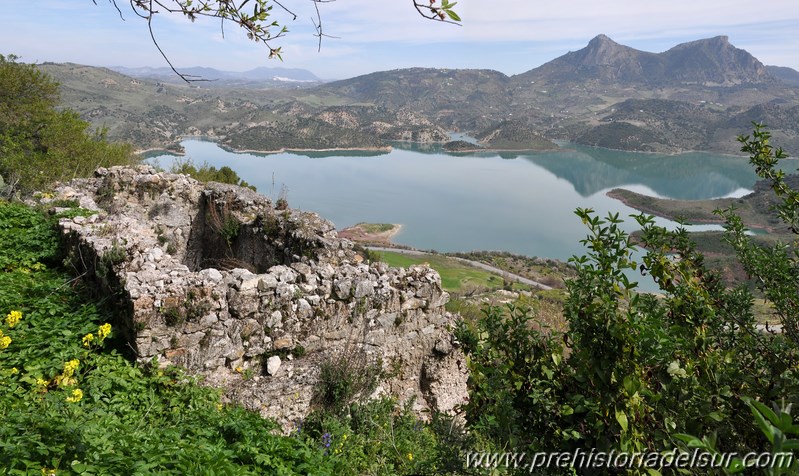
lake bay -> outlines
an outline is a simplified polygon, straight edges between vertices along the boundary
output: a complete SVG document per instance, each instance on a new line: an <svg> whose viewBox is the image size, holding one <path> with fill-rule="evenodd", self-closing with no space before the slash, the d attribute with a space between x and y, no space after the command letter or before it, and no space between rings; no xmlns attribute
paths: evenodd
<svg viewBox="0 0 799 476"><path fill-rule="evenodd" d="M389 153L363 153L350 151L264 154L234 153L222 149L212 142L190 139L182 142L188 159L199 165L205 163L216 167L229 166L261 193L275 200L284 188L291 207L317 212L340 229L361 222L382 222L402 224L403 228L394 241L400 244L441 251L504 250L517 253L565 260L585 251L579 241L585 237L587 230L573 212L577 207L592 208L603 216L616 211L624 218L636 211L605 195L610 189L619 187L650 195L668 198L692 200L746 195L757 179L746 158L700 153L669 155L622 152L563 144L563 150L554 152L447 154L437 146L422 147L409 144L396 144ZM176 157L161 154L150 159L167 169ZM627 218L625 227L629 232L637 229L634 220ZM666 220L658 220L661 224L674 226Z"/></svg>

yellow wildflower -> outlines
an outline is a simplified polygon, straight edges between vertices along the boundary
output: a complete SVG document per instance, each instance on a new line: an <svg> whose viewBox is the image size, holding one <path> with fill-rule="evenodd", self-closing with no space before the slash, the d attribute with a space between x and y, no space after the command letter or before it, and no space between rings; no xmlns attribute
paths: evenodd
<svg viewBox="0 0 799 476"><path fill-rule="evenodd" d="M60 375L53 378L57 386L62 386L67 387L75 385L78 381L74 377L68 376Z"/></svg>
<svg viewBox="0 0 799 476"><path fill-rule="evenodd" d="M42 393L47 392L47 388L50 382L41 378L37 378L36 385L36 386L33 390L37 392Z"/></svg>
<svg viewBox="0 0 799 476"><path fill-rule="evenodd" d="M71 403L75 403L79 402L82 398L83 396L83 392L79 389L74 389L69 397L66 398L66 401Z"/></svg>
<svg viewBox="0 0 799 476"><path fill-rule="evenodd" d="M2 331L0 331L0 350L5 349L9 346L12 341L10 337L2 335Z"/></svg>
<svg viewBox="0 0 799 476"><path fill-rule="evenodd" d="M100 341L104 340L110 333L111 331L111 325L107 323L105 323L98 328L98 332L97 333Z"/></svg>
<svg viewBox="0 0 799 476"><path fill-rule="evenodd" d="M57 470L55 469L42 468L41 471L42 475L45 476L56 476L57 474Z"/></svg>
<svg viewBox="0 0 799 476"><path fill-rule="evenodd" d="M74 372L78 367L80 362L77 358L69 361L64 364L64 369L62 375L65 377L71 377L74 373Z"/></svg>
<svg viewBox="0 0 799 476"><path fill-rule="evenodd" d="M17 310L13 310L15 311L11 311L5 318L6 324L10 327L8 328L12 328L20 321L22 317L22 313Z"/></svg>
<svg viewBox="0 0 799 476"><path fill-rule="evenodd" d="M407 456L410 462L411 461L413 460L413 456L412 453L408 453Z"/></svg>
<svg viewBox="0 0 799 476"><path fill-rule="evenodd" d="M13 375L18 374L19 371L18 370L16 367L12 367L10 371L10 375Z"/></svg>
<svg viewBox="0 0 799 476"><path fill-rule="evenodd" d="M84 347L90 347L91 344L94 339L94 335L91 333L89 333L82 338L82 342Z"/></svg>
<svg viewBox="0 0 799 476"><path fill-rule="evenodd" d="M74 385L78 382L73 376L75 371L78 367L80 362L78 359L74 359L65 363L63 371L61 375L55 377L55 381L58 386L69 386Z"/></svg>

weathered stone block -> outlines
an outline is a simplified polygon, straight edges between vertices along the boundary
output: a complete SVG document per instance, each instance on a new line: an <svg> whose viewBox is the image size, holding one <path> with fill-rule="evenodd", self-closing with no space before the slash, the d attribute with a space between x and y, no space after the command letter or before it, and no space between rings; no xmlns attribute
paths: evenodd
<svg viewBox="0 0 799 476"><path fill-rule="evenodd" d="M279 356L272 356L267 359L267 373L271 376L276 376L281 366L281 360Z"/></svg>

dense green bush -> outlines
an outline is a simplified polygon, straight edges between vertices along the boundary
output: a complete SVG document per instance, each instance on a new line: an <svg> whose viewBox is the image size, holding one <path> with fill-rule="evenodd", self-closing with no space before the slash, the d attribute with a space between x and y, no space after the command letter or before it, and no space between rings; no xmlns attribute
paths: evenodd
<svg viewBox="0 0 799 476"><path fill-rule="evenodd" d="M308 440L321 442L326 454L330 455L333 462L333 475L442 475L451 474L464 475L462 453L471 449L471 440L462 427L450 418L434 415L432 422L423 422L412 410L412 403L398 407L392 399L385 398L348 406L343 414L330 412L324 409L314 412L296 428L298 433Z"/></svg>
<svg viewBox="0 0 799 476"><path fill-rule="evenodd" d="M129 145L107 143L104 130L92 131L88 122L81 120L75 112L68 110L58 110L59 100L58 84L34 66L16 62L17 57L0 55L0 173L4 183L2 192L7 196L17 193L25 194L45 189L57 181L63 181L78 177L88 176L97 168L131 163L135 161Z"/></svg>
<svg viewBox="0 0 799 476"><path fill-rule="evenodd" d="M0 474L24 474L56 469L61 474L305 474L318 467L321 474L331 474L323 452L301 440L276 435L273 424L239 407L222 405L217 391L198 386L177 370L137 367L126 360L116 351L102 348L120 346L106 322L114 318L101 304L90 300L57 266L56 240L52 220L23 205L0 203L0 260L5 271L0 274L0 332L0 440Z"/></svg>
<svg viewBox="0 0 799 476"><path fill-rule="evenodd" d="M682 434L712 435L718 450L741 452L771 450L770 442L763 437L762 426L754 425L748 401L794 403L799 399L799 354L795 335L798 274L796 245L779 245L770 250L753 245L733 213L728 210L727 238L738 251L741 262L776 308L786 332L775 336L758 330L752 311L753 297L745 287L726 289L717 275L706 269L686 230L669 231L655 225L651 216L634 216L643 229L639 238L646 251L639 262L634 257L635 249L617 214L600 219L590 210L576 210L589 229L586 255L572 258L578 276L567 281L568 297L563 311L570 328L563 334L536 332L530 322L535 318L527 308L487 309L483 318L458 330L470 360L471 392L466 412L469 423L498 448L537 451L588 449L627 451L666 450L683 444ZM784 187L781 173L773 169L783 152L770 149L767 133L758 126L753 137L740 137L760 176L772 179L775 189L786 199L778 214L789 223L799 222L799 194ZM627 276L635 270L652 275L663 295L640 294Z"/></svg>
<svg viewBox="0 0 799 476"><path fill-rule="evenodd" d="M223 404L219 391L204 387L178 369L135 365L121 356L125 344L107 323L116 318L103 302L94 301L83 291L79 280L69 278L61 268L53 217L21 204L0 202L0 456L0 474L212 474L292 475L431 474L460 473L459 451L466 440L461 427L436 415L429 424L418 419L408 405L399 407L389 399L337 407L337 413L321 409L299 424L291 436L282 435L275 424L234 404Z"/></svg>
<svg viewBox="0 0 799 476"><path fill-rule="evenodd" d="M189 175L199 181L204 182L213 181L223 183L236 185L249 188L255 191L256 187L241 179L235 171L228 166L224 166L219 169L206 163L199 166L199 167L189 160L177 160L169 170L173 173L184 174Z"/></svg>

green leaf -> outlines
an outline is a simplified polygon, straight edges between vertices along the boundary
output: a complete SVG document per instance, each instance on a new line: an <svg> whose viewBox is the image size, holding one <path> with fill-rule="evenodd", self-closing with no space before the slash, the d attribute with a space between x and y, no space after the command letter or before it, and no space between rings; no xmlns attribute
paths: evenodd
<svg viewBox="0 0 799 476"><path fill-rule="evenodd" d="M779 417L768 407L762 403L755 400L750 400L750 408L753 404L774 426L779 425L780 421Z"/></svg>
<svg viewBox="0 0 799 476"><path fill-rule="evenodd" d="M454 11L447 9L443 11L449 16L450 20L451 19L454 21L461 21L461 19Z"/></svg>
<svg viewBox="0 0 799 476"><path fill-rule="evenodd" d="M740 458L734 458L730 463L728 467L726 468L726 472L730 474L734 474L742 472L747 469L743 462Z"/></svg>
<svg viewBox="0 0 799 476"><path fill-rule="evenodd" d="M615 415L616 419L624 432L627 432L628 428L628 420L626 414L622 411L616 411Z"/></svg>
<svg viewBox="0 0 799 476"><path fill-rule="evenodd" d="M628 395L632 395L636 393L638 387L637 382L632 379L628 374L623 380L623 387Z"/></svg>
<svg viewBox="0 0 799 476"><path fill-rule="evenodd" d="M78 461L72 461L71 466L70 464L71 469L77 473L84 473L88 470L89 466Z"/></svg>
<svg viewBox="0 0 799 476"><path fill-rule="evenodd" d="M724 420L723 416L719 413L715 411L710 413L707 416L717 422L720 422Z"/></svg>
<svg viewBox="0 0 799 476"><path fill-rule="evenodd" d="M675 438L686 443L688 447L695 448L700 448L705 447L704 443L699 439L692 435L686 434L679 433L672 435Z"/></svg>
<svg viewBox="0 0 799 476"><path fill-rule="evenodd" d="M546 375L547 379L551 380L553 377L554 373L552 370L545 366L542 366L541 371Z"/></svg>
<svg viewBox="0 0 799 476"><path fill-rule="evenodd" d="M672 419L668 417L664 419L664 426L665 426L667 430L672 431L676 428L676 424Z"/></svg>
<svg viewBox="0 0 799 476"><path fill-rule="evenodd" d="M751 401L747 403L750 407L757 423L764 435L766 436L770 443L774 443L775 430L773 426L766 420L758 409L754 404L760 402ZM765 408L761 403L760 406Z"/></svg>
<svg viewBox="0 0 799 476"><path fill-rule="evenodd" d="M794 451L799 449L799 440L796 440L790 439L785 441L782 445L782 450L787 451Z"/></svg>

